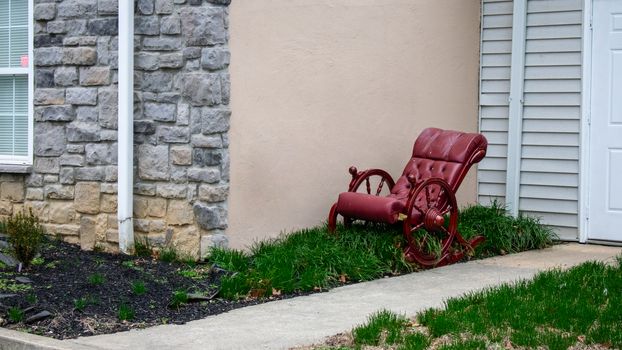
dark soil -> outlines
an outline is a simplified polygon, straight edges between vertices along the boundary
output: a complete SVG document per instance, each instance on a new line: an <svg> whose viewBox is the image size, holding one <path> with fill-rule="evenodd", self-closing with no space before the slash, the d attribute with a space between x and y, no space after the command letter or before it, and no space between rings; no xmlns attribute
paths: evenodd
<svg viewBox="0 0 622 350"><path fill-rule="evenodd" d="M40 258L35 260L36 264L17 273L15 268L4 266L0 269L0 324L4 327L61 339L110 333L168 323L179 324L228 311L233 309L276 299L229 301L217 297L219 278L227 271L202 264L193 266L182 263L168 263L149 258L139 258L124 255L82 251L77 246L58 241L45 242ZM211 300L190 301L176 305L172 302L175 292L200 293ZM51 312L51 316L35 322L26 322L28 318L42 311ZM121 306L134 315L128 320L120 320L119 311ZM141 281L145 288L144 294L136 293L133 284ZM28 278L24 283L16 280L19 276ZM23 317L14 317L23 311Z"/></svg>

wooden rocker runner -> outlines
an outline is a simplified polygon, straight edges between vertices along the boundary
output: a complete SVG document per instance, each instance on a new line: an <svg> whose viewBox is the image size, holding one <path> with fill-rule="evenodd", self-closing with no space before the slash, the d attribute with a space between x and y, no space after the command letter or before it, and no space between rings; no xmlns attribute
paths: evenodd
<svg viewBox="0 0 622 350"><path fill-rule="evenodd" d="M387 172L377 169L359 171L353 166L348 170L352 176L347 192L340 193L337 201L331 208L328 220L329 232L335 232L338 214L342 216L345 225L349 226L353 220L360 220L393 224L402 221L403 233L407 242L404 252L406 260L428 267L450 264L460 260L485 239L481 235L466 241L457 230L458 210L455 194L471 166L482 160L486 153L487 141L483 135L479 134L428 128L423 131L415 142L412 156L396 183Z"/></svg>

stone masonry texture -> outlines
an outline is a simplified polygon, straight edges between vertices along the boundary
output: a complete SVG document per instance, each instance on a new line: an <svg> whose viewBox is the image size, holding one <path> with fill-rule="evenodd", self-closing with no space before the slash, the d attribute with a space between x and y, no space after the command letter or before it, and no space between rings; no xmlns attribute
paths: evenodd
<svg viewBox="0 0 622 350"><path fill-rule="evenodd" d="M173 246L184 254L197 257L206 253L210 247L227 245L227 200L229 189L227 135L230 117L229 100L228 0L137 0L135 8L134 133L134 221L135 235L141 239L147 239L155 246ZM118 0L35 0L33 16L35 81L34 102L34 157L32 170L28 175L0 174L0 218L28 208L41 218L48 233L59 236L86 249L101 248L110 251L118 251L117 200L117 94L118 74Z"/></svg>

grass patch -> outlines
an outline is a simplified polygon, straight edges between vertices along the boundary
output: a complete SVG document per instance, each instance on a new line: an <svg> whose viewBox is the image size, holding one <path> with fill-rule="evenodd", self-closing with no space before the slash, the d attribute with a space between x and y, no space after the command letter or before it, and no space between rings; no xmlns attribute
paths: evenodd
<svg viewBox="0 0 622 350"><path fill-rule="evenodd" d="M545 345L550 349L564 349L576 342L579 337L584 337L588 343L610 344L618 348L622 347L622 310L622 264L618 261L614 267L600 263L588 262L567 271L553 270L538 274L533 280L520 282L514 285L506 285L447 301L445 310L431 309L420 314L420 322L428 327L433 337L448 334L470 333L486 335L491 341L497 342L505 338L518 346L533 347Z"/></svg>
<svg viewBox="0 0 622 350"><path fill-rule="evenodd" d="M302 230L274 239L254 243L249 252L220 248L211 250L209 261L232 273L222 278L220 296L231 299L247 297L269 297L276 291L286 293L326 289L350 282L368 281L385 276L410 272L418 268L403 260L402 249L405 245L400 225L394 226L380 224L358 225L347 228L340 226L336 235L328 233L326 226ZM483 257L545 247L552 244L554 236L550 229L541 226L536 219L525 217L514 218L507 216L504 208L493 202L492 207L474 206L462 209L459 230L466 238L483 234L488 240L474 252L476 257Z"/></svg>
<svg viewBox="0 0 622 350"><path fill-rule="evenodd" d="M430 338L426 335L422 333L418 332L412 333L403 333L402 341L398 349L403 350L422 350L427 348L430 344Z"/></svg>
<svg viewBox="0 0 622 350"><path fill-rule="evenodd" d="M442 345L438 347L438 350L483 350L487 349L487 345L485 341L478 339L467 339L463 340L457 340L450 342L452 343Z"/></svg>
<svg viewBox="0 0 622 350"><path fill-rule="evenodd" d="M420 313L414 323L389 311L381 311L370 316L366 324L356 327L352 332L352 341L340 345L339 349L359 349L370 344L378 349L424 349L430 347L437 349L485 349L534 348L560 350L575 346L579 348L598 344L602 348L622 348L622 292L622 255L614 265L592 262L585 263L566 271L552 270L540 273L531 280L491 288L446 301L444 309L432 308ZM321 347L325 349L335 349L330 347Z"/></svg>
<svg viewBox="0 0 622 350"><path fill-rule="evenodd" d="M401 248L401 235L394 230L387 231L387 227L383 225L372 225L368 226L357 226L350 229L340 228L338 235L329 234L324 227L303 230L272 240L257 243L251 249L249 255L242 251L217 248L211 252L210 261L235 274L222 278L221 295L227 298L236 298L246 296L249 292L255 296L270 296L274 290L288 293L333 287L348 281L362 281L374 279L387 274L396 274L412 270L412 266L403 260Z"/></svg>
<svg viewBox="0 0 622 350"><path fill-rule="evenodd" d="M533 249L541 249L550 246L557 237L550 227L541 225L537 218L520 215L516 218L506 215L506 209L494 200L490 206L475 205L462 209L459 216L458 231L467 239L474 236L483 235L487 240L476 248L476 256L483 257L513 253Z"/></svg>
<svg viewBox="0 0 622 350"><path fill-rule="evenodd" d="M389 311L384 310L371 315L367 324L355 328L352 333L353 333L354 343L361 345L378 345L382 343L389 344L394 344L401 340L403 330L409 321L403 316L397 315Z"/></svg>

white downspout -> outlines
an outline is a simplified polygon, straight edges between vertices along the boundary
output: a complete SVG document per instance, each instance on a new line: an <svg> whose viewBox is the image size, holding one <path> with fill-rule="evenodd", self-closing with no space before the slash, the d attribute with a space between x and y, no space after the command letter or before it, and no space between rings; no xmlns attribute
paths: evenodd
<svg viewBox="0 0 622 350"><path fill-rule="evenodd" d="M133 252L134 246L133 219L133 114L133 78L134 64L133 60L134 54L134 1L119 1L119 10L118 19L119 23L118 48L118 213L119 247L122 252L128 254Z"/></svg>
<svg viewBox="0 0 622 350"><path fill-rule="evenodd" d="M520 170L522 158L522 131L523 107L526 37L527 0L515 0L513 4L511 67L509 111L508 126L506 188L506 196L505 203L510 214L515 217L519 215L520 185Z"/></svg>

